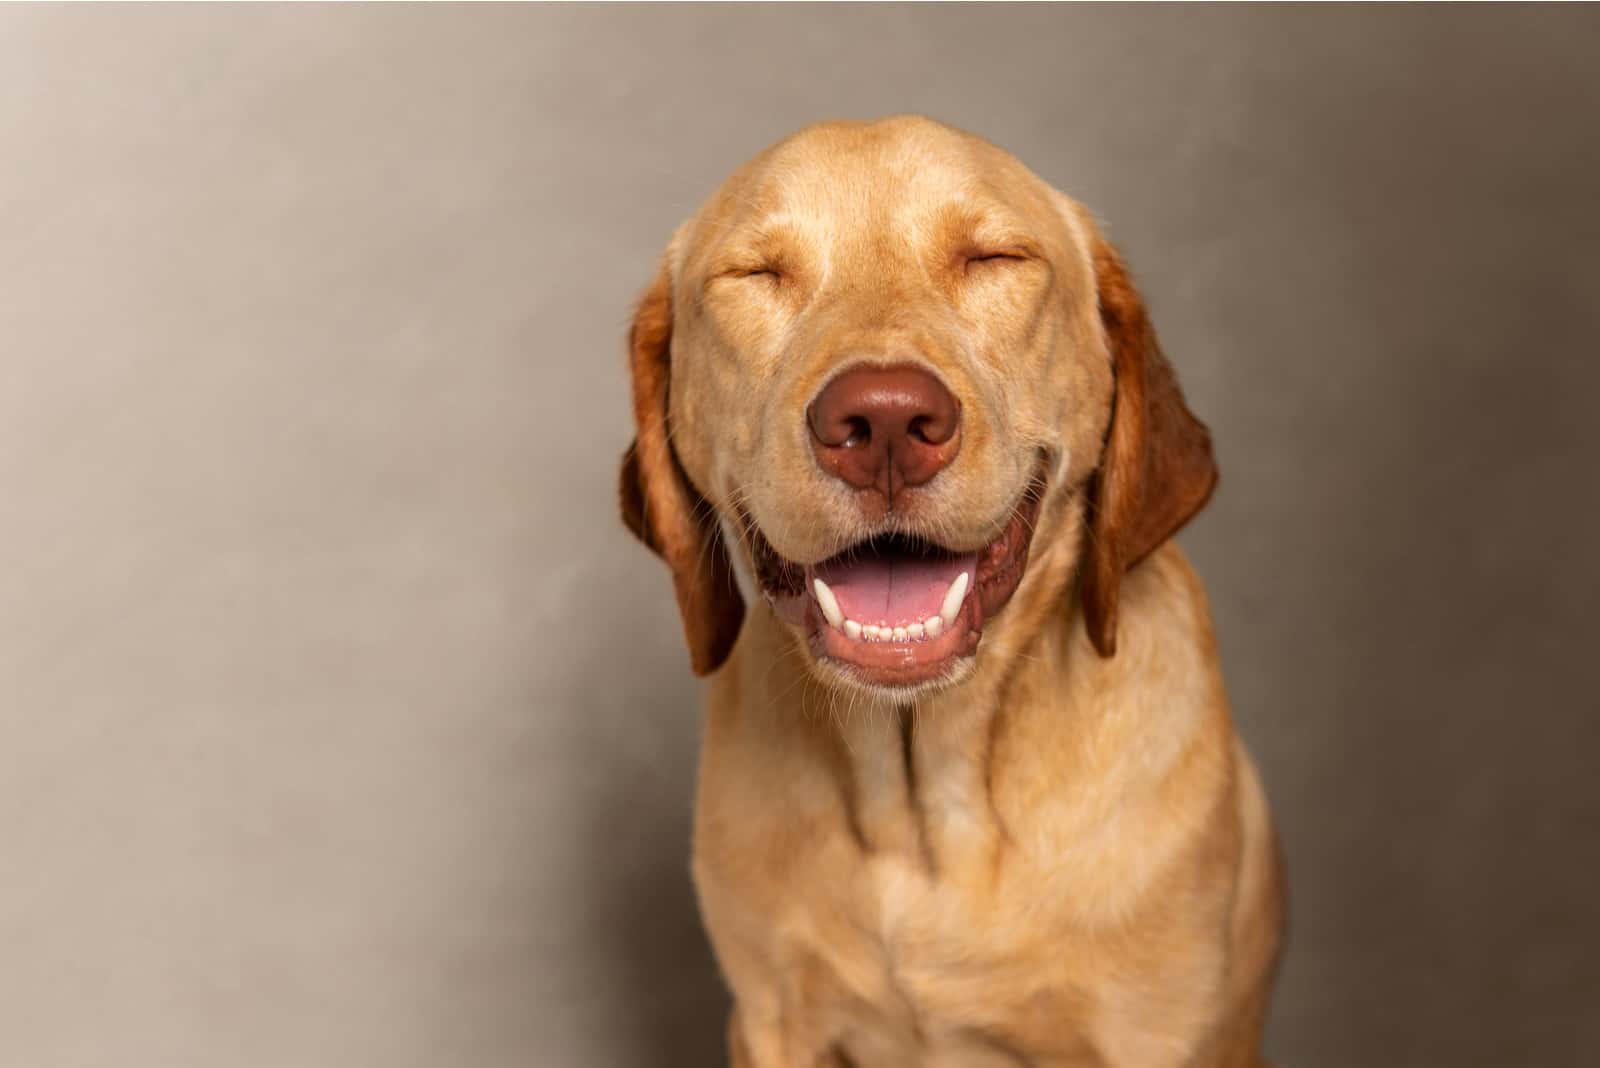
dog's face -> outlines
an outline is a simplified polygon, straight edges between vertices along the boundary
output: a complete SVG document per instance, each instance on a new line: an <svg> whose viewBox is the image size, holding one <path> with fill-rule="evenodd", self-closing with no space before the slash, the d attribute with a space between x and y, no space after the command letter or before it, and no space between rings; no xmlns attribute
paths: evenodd
<svg viewBox="0 0 1600 1068"><path fill-rule="evenodd" d="M985 624L1003 609L1025 576L1035 530L1049 498L1090 504L1094 549L1084 579L1091 629L1103 653L1112 651L1116 578L1202 505L1215 477L1203 428L1185 410L1121 265L1080 208L986 142L924 119L813 126L742 167L677 234L634 325L632 352L638 437L623 468L623 510L632 527L671 563L697 670L710 671L728 654L742 615L723 532L730 534L764 595L807 648L813 671L827 683L901 695L959 681L970 671Z"/></svg>

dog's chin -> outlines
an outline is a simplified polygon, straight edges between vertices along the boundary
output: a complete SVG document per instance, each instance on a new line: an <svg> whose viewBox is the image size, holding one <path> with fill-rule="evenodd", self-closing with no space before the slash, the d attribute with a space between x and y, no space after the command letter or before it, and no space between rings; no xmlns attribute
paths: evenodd
<svg viewBox="0 0 1600 1068"><path fill-rule="evenodd" d="M740 517L754 557L757 582L780 619L797 631L811 659L811 666L822 682L903 703L962 682L971 674L984 627L1005 607L1023 578L1045 483L1040 474L1018 498L995 537L975 550L956 550L926 536L896 532L869 537L817 563L803 564L779 556L749 516Z"/></svg>

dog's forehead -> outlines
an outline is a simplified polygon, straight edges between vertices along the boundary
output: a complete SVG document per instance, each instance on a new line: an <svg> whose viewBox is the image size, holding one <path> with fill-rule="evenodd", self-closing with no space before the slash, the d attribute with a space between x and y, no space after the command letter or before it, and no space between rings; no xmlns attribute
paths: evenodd
<svg viewBox="0 0 1600 1068"><path fill-rule="evenodd" d="M784 226L836 236L862 230L911 237L933 216L954 213L972 225L1042 225L1051 220L1050 189L1014 157L980 138L921 117L897 117L873 122L834 122L808 127L766 150L735 173L712 198L702 215L705 236L712 241L750 231Z"/></svg>
<svg viewBox="0 0 1600 1068"><path fill-rule="evenodd" d="M766 165L755 170L759 186L781 197L821 200L867 198L888 201L938 193L958 194L976 182L984 170L980 155L999 155L998 150L969 135L926 121L886 120L870 124L836 123L810 127L781 142L764 154Z"/></svg>

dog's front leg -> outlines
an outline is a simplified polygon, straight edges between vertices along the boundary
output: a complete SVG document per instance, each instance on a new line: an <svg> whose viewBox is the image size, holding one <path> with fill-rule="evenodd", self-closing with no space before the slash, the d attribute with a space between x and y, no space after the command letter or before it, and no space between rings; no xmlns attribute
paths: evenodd
<svg viewBox="0 0 1600 1068"><path fill-rule="evenodd" d="M811 1063L791 1057L789 1046L778 1019L763 1020L755 1014L741 1011L737 1003L730 1014L727 1039L730 1068L812 1068Z"/></svg>
<svg viewBox="0 0 1600 1068"><path fill-rule="evenodd" d="M819 1052L806 1043L798 1043L785 1034L777 1018L762 1023L752 1014L742 1013L737 1004L730 1013L727 1036L730 1068L856 1068L853 1062L837 1048Z"/></svg>
<svg viewBox="0 0 1600 1068"><path fill-rule="evenodd" d="M754 1068L754 1064L744 1038L738 1009L736 1006L730 1013L727 1032L727 1043L730 1068Z"/></svg>

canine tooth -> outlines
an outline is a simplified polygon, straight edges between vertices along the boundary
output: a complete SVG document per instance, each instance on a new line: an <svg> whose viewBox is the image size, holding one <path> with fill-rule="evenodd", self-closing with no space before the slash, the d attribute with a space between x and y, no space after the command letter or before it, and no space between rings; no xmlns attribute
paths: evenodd
<svg viewBox="0 0 1600 1068"><path fill-rule="evenodd" d="M908 635L908 629L902 626L893 627L892 634L893 641L902 642L907 641Z"/></svg>
<svg viewBox="0 0 1600 1068"><path fill-rule="evenodd" d="M969 573L964 571L951 584L943 600L940 615L945 625L953 625L957 614L961 607L968 589L970 578Z"/></svg>
<svg viewBox="0 0 1600 1068"><path fill-rule="evenodd" d="M853 640L858 640L862 637L863 629L859 622L849 619L845 619L842 626L846 636Z"/></svg>
<svg viewBox="0 0 1600 1068"><path fill-rule="evenodd" d="M822 579L816 578L814 582L814 591L819 605L825 617L830 625L836 628L842 627L844 616L832 591Z"/></svg>
<svg viewBox="0 0 1600 1068"><path fill-rule="evenodd" d="M913 639L920 640L924 638L925 634L925 625L919 622L911 624L905 628L909 636Z"/></svg>
<svg viewBox="0 0 1600 1068"><path fill-rule="evenodd" d="M923 626L926 635L929 639L938 637L942 631L944 624L942 617L938 616L933 616L925 620Z"/></svg>

